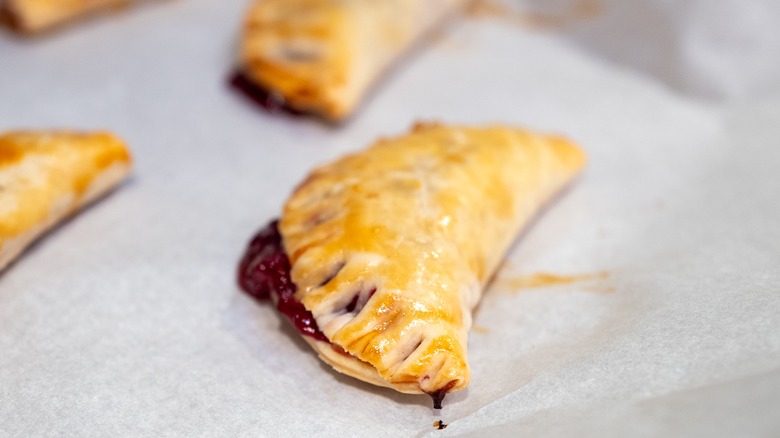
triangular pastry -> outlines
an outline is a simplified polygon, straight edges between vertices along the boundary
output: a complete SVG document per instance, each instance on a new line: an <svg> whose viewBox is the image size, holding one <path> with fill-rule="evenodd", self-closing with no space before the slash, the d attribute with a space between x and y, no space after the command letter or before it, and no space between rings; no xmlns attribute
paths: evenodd
<svg viewBox="0 0 780 438"><path fill-rule="evenodd" d="M5 1L5 9L11 20L13 26L23 32L32 33L43 31L83 17L108 8L119 8L127 5L135 0L1 0L0 4Z"/></svg>
<svg viewBox="0 0 780 438"><path fill-rule="evenodd" d="M403 54L446 19L466 4L468 0L255 0L248 12L243 31L240 64L243 73L261 87L281 98L284 104L296 110L313 113L335 121L345 118L355 109L365 94L384 72Z"/></svg>
<svg viewBox="0 0 780 438"><path fill-rule="evenodd" d="M20 132L0 134L0 271L4 268L32 242L60 221L114 187L129 174L131 163L129 152L121 141L112 135L105 133L84 134L64 132Z"/></svg>
<svg viewBox="0 0 780 438"><path fill-rule="evenodd" d="M497 126L481 128L429 124L416 126L407 136L380 140L368 149L315 169L291 195L280 218L255 237L241 262L238 276L242 289L259 298L272 296L281 312L288 316L323 360L341 372L373 384L389 387L404 393L428 393L440 401L445 393L462 389L469 383L466 342L474 310L486 285L514 239L548 199L573 179L586 162L582 150L563 138Z"/></svg>

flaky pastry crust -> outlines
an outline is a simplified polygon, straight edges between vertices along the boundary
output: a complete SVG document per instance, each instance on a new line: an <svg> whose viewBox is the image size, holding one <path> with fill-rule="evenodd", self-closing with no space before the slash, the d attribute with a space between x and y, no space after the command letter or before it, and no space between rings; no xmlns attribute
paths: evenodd
<svg viewBox="0 0 780 438"><path fill-rule="evenodd" d="M469 383L466 343L474 309L486 284L517 234L550 198L579 172L586 160L583 151L566 139L498 126L479 128L427 124L416 126L411 133L400 137L380 140L370 148L314 170L287 201L280 223L283 245L292 265L291 278L298 288L296 296L311 313L329 342L349 354L344 354L326 342L306 337L323 359L339 371L365 381L409 393L431 393L461 390Z"/></svg>
<svg viewBox="0 0 780 438"><path fill-rule="evenodd" d="M262 87L281 96L287 105L298 110L314 113L335 121L345 118L353 111L369 88L396 59L445 19L470 1L468 0L255 0L247 14L244 27L240 57L241 68L245 74Z"/></svg>
<svg viewBox="0 0 780 438"><path fill-rule="evenodd" d="M60 221L113 188L128 175L131 167L131 160L128 150L120 140L108 133L96 133L86 134L67 132L24 132L20 131L0 135L0 271L4 268L32 242Z"/></svg>

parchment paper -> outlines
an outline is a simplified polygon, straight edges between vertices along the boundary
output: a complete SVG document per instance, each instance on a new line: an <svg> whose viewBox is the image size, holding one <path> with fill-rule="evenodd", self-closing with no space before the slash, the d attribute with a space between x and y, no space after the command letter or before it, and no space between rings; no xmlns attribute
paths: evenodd
<svg viewBox="0 0 780 438"><path fill-rule="evenodd" d="M0 129L52 127L113 130L129 142L137 158L134 178L118 191L51 233L0 276L0 436L550 436L779 436L780 430L780 93L777 87L778 53L775 1L601 1L591 12L539 26L500 17L463 20L393 74L348 125L330 128L315 121L267 115L227 88L244 2L182 0L137 8L33 40L0 36ZM403 133L416 119L469 123L504 122L565 134L586 148L591 159L583 177L521 236L478 310L469 342L472 381L468 390L448 396L441 412L432 411L428 397L400 395L331 372L273 310L242 295L234 284L236 262L253 232L277 215L285 197L312 166L365 146L379 136ZM529 287L540 273L571 278L569 282ZM568 13L571 2L550 2L548 13ZM439 418L450 426L439 432L431 424ZM540 2L514 5L532 11ZM756 21L730 19L744 13Z"/></svg>

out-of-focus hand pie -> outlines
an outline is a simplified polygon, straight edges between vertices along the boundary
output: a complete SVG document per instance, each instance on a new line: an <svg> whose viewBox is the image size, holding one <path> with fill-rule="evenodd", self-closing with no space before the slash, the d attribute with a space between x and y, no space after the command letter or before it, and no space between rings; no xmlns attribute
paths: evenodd
<svg viewBox="0 0 780 438"><path fill-rule="evenodd" d="M129 174L131 167L130 154L122 141L107 133L40 132L20 131L0 135L0 271L22 252L27 246L57 223L116 186Z"/></svg>
<svg viewBox="0 0 780 438"><path fill-rule="evenodd" d="M279 311L289 317L322 359L342 373L405 393L427 393L440 401L445 393L465 388L469 382L466 342L474 310L486 285L515 237L548 200L575 177L586 161L582 150L564 138L499 126L478 128L432 124L417 125L408 135L380 140L367 149L314 169L286 202L280 222L271 224L253 239L238 268L241 288L257 298L273 297Z"/></svg>
<svg viewBox="0 0 780 438"><path fill-rule="evenodd" d="M334 121L344 119L352 113L369 89L398 58L466 4L468 0L255 0L247 14L243 32L240 62L241 71L259 86L281 97L286 105L296 110L313 113Z"/></svg>
<svg viewBox="0 0 780 438"><path fill-rule="evenodd" d="M68 22L88 16L102 10L114 8L121 8L140 0L4 0L6 11L14 27L25 33L35 33L51 29Z"/></svg>

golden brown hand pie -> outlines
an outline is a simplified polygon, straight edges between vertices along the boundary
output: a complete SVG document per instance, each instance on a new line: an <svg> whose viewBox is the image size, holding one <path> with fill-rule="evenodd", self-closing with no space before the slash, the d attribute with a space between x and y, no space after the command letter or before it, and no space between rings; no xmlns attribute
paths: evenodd
<svg viewBox="0 0 780 438"><path fill-rule="evenodd" d="M0 136L0 271L4 268L32 242L55 224L114 187L128 175L131 165L131 158L124 144L118 138L106 133L83 134L66 132L12 132Z"/></svg>
<svg viewBox="0 0 780 438"><path fill-rule="evenodd" d="M50 29L72 20L77 19L108 8L119 8L127 5L137 0L5 0L5 7L15 27L24 32L33 33Z"/></svg>
<svg viewBox="0 0 780 438"><path fill-rule="evenodd" d="M281 96L285 104L294 109L317 114L332 120L344 119L353 111L369 88L388 67L412 46L470 0L255 0L249 10L245 21L240 58L241 70L252 80L262 87Z"/></svg>
<svg viewBox="0 0 780 438"><path fill-rule="evenodd" d="M323 360L339 371L365 381L407 393L428 393L439 399L447 392L465 388L469 381L466 342L473 311L484 288L515 237L544 204L580 171L586 159L581 149L563 138L497 126L478 128L430 124L416 126L409 135L379 141L370 148L314 170L287 200L280 222L273 224L254 238L239 268L241 287L256 297L273 296L279 310L290 318Z"/></svg>

